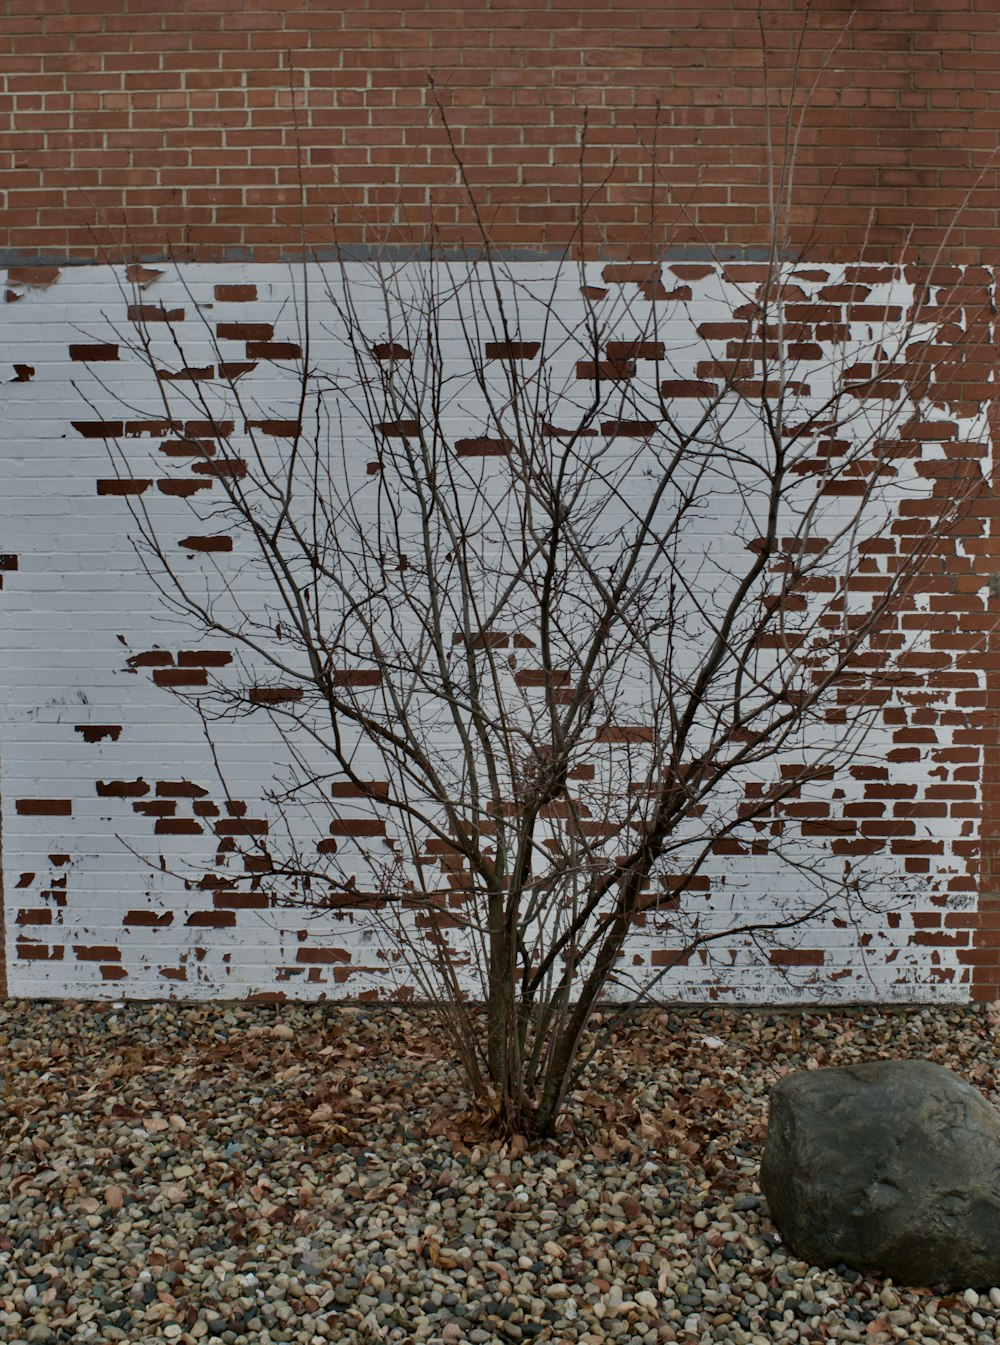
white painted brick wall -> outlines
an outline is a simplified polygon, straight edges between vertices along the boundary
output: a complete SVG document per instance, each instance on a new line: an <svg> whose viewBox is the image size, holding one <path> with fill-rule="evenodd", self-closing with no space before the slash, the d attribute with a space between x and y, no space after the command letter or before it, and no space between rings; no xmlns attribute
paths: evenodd
<svg viewBox="0 0 1000 1345"><path fill-rule="evenodd" d="M216 839L209 827L197 834L156 834L154 819L132 805L176 801L176 817L196 819L193 803L227 798L196 714L128 658L144 652L222 648L164 609L129 540L138 532L126 497L97 493L96 483L122 472L156 481L178 475L178 463L165 462L157 435L123 436L117 461L102 438L82 435L73 422L146 420L165 414L154 377L125 347L136 337L126 317L130 302L185 310L184 322L150 327L157 365L177 368L179 337L187 367L218 364L212 333L219 322L274 323L276 340L301 340L303 279L293 267L192 265L162 274L139 294L118 270L101 266L64 268L50 287L14 287L0 323L0 378L4 378L2 552L17 561L4 572L2 686L6 710L2 750L3 850L9 989L15 995L224 997L278 991L301 996L387 994L410 980L405 969L380 958L380 932L363 912L306 919L294 911L239 909L226 929L196 923L213 909L211 895L187 882L216 866ZM953 948L913 942L921 913L972 909L976 888L967 850L976 826L955 814L920 825L948 845L927 874L914 874L888 850L870 860L863 891L875 910L832 911L814 928L786 933L782 945L822 950L822 966L774 967L768 945L747 937L715 944L710 957L673 970L657 990L664 997L901 999L968 995L968 973ZM564 339L581 314L580 274L547 264L512 263L505 269L506 300L520 307L520 339L544 339L558 388L569 398L580 349ZM804 877L763 857L717 857L709 867L714 889L687 907L704 929L751 921L810 898ZM726 343L696 336L701 323L726 321L753 291L707 268L690 299L660 306L656 318L680 377L694 379L699 360L724 357ZM248 817L269 816L265 798L284 750L265 714L217 727L217 753L231 797L246 803ZM482 417L468 378L467 341L453 311L442 351L457 380L440 422L448 440L475 433ZM222 520L198 520L212 493L170 500L154 486L131 501L149 509L165 539L223 531ZM316 274L310 281L311 360L325 372L348 367L335 308ZM294 365L261 363L239 386L271 418L295 414ZM935 745L914 762L892 765L891 781L925 788L960 780L945 760L953 728L938 721ZM649 331L656 311L634 286L611 286L603 317L622 341ZM385 340L385 313L369 270L349 271L362 327ZM359 480L375 452L370 427L350 414L344 426ZM702 564L732 533L723 503L696 533ZM302 948L341 946L351 959L337 981L334 966L299 961ZM642 980L664 936L637 932L630 955ZM69 346L113 342L123 347L116 361L71 360ZM816 789L816 798L865 797L865 783L841 777ZM102 797L96 782L141 780L151 787L142 796ZM219 283L256 285L257 301L229 303L214 297ZM870 347L879 330L855 323L844 362ZM867 762L884 763L893 739L888 725L866 744ZM901 281L867 300L909 305L913 297ZM755 431L744 407L726 431L746 443ZM190 419L201 419L197 396L220 397L219 382L194 386ZM206 792L197 799L170 799L170 783L189 782ZM818 389L833 377L834 350L812 368ZM817 865L837 868L818 837L804 847ZM491 297L486 289L468 310L488 326ZM218 563L226 575L242 575L240 546ZM974 440L986 432L979 418L965 417L959 435ZM825 281L801 281L806 292L838 280L843 268L824 267ZM204 562L177 549L177 563L190 578ZM225 359L243 359L245 342L221 341ZM429 270L413 266L414 304ZM69 800L69 813L52 812L45 800ZM942 694L936 710L955 711L951 694ZM14 365L30 365L32 375L15 382ZM600 287L599 265L582 278ZM926 459L942 450L928 441Z"/></svg>

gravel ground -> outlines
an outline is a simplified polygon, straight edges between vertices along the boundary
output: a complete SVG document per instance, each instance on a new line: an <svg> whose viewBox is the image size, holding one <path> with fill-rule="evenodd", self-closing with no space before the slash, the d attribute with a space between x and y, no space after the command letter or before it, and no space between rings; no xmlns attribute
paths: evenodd
<svg viewBox="0 0 1000 1345"><path fill-rule="evenodd" d="M819 1270L788 1257L775 1234L756 1183L769 1087L786 1070L890 1055L919 1056L951 1066L996 1100L993 1008L816 1011L658 1010L620 1031L596 1062L589 1087L575 1097L558 1143L533 1148L487 1140L467 1114L460 1081L426 1013L370 1006L32 1002L0 1004L3 1142L0 1167L0 1339L7 1345L71 1341L246 1345L429 1341L434 1345L498 1342L714 1342L942 1340L962 1344L1000 1340L1000 1294L903 1288L847 1270Z"/></svg>

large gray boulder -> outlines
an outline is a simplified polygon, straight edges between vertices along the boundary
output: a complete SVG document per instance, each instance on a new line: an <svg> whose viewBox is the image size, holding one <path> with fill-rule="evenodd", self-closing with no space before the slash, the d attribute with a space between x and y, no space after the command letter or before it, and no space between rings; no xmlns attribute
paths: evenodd
<svg viewBox="0 0 1000 1345"><path fill-rule="evenodd" d="M797 1256L819 1266L843 1262L858 1270L879 1272L906 1286L945 1284L981 1288L1000 1285L1000 1115L974 1088L946 1068L924 1061L885 1060L848 1067L796 1072L783 1078L773 1091L760 1183L783 1239Z"/></svg>

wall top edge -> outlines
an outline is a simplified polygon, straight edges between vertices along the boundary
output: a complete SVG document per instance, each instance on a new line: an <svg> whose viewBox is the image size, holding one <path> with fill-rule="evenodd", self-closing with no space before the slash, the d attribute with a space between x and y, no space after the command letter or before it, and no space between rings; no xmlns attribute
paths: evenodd
<svg viewBox="0 0 1000 1345"><path fill-rule="evenodd" d="M236 247L214 252L185 255L171 250L137 252L126 255L74 256L53 252L37 252L22 248L0 248L0 268L29 267L82 267L129 263L152 264L252 264L256 259L254 249ZM269 255L266 261L293 264L305 261L332 262L472 261L487 256L483 248L438 248L419 245L353 245L310 248L306 251L282 249L277 257ZM611 251L599 251L592 261L703 261L707 262L766 261L770 254L766 247L728 247L712 248L702 245L679 245L656 251L653 257L622 257ZM488 253L494 260L531 262L570 260L564 248L495 247ZM787 259L799 260L798 254L790 255Z"/></svg>

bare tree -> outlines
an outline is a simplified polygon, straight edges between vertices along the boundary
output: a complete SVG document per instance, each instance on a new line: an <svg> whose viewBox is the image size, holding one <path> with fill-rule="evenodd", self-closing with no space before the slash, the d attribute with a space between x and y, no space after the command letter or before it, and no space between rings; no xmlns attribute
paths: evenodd
<svg viewBox="0 0 1000 1345"><path fill-rule="evenodd" d="M271 350L266 380L234 368L210 327L194 340L211 349L212 379L192 376L192 342L169 323L135 323L131 351L156 374L161 413L212 486L183 498L201 526L235 539L234 558L210 555L196 571L178 564L155 509L130 496L140 554L166 605L240 653L239 663L194 698L208 732L221 717L268 716L284 746L267 838L247 838L229 882L248 881L282 907L367 910L407 980L438 1005L475 1095L506 1132L548 1134L588 1058L580 1042L599 1002L647 997L674 966L722 939L762 939L857 902L899 898L889 872L837 854L837 785L878 739L884 707L914 679L909 662L928 637L912 619L927 577L943 567L983 485L982 415L941 423L943 326L952 361L964 338L939 294L932 314L898 270L884 292L849 268L810 270L773 256L727 282L723 266L705 267L697 293L658 264L506 264L486 247L480 259L305 265L293 289L298 352ZM864 295L866 317L818 342L808 310L833 285L847 304ZM773 910L744 917L731 893L737 880L776 884ZM136 445L115 446L122 474L134 472ZM660 956L632 958L637 930Z"/></svg>
<svg viewBox="0 0 1000 1345"><path fill-rule="evenodd" d="M496 254L456 149L456 168L478 229L478 256L308 264L288 272L287 343L249 340L244 362L208 323L192 338L135 293L119 339L151 374L176 457L200 475L173 496L204 531L229 540L194 569L177 561L165 508L129 494L138 552L166 607L240 655L192 698L211 742L222 720L264 715L281 737L268 832L230 854L225 881L262 889L279 909L366 912L403 980L437 1006L479 1104L504 1132L546 1135L591 1057L581 1044L599 1002L638 1003L687 959L779 936L807 922L906 897L877 839L856 846L841 807L845 772L883 751L883 714L925 671L924 595L954 556L984 486L985 411L948 385L960 360L976 358L990 332L968 320L966 298L900 266L805 266L787 259L797 142L811 92L797 90L804 24L784 105L769 107L766 121L771 247L755 266L583 263L587 200L561 262L509 263ZM739 886L773 887L772 907L740 906ZM136 442L111 445L122 476L135 474Z"/></svg>

